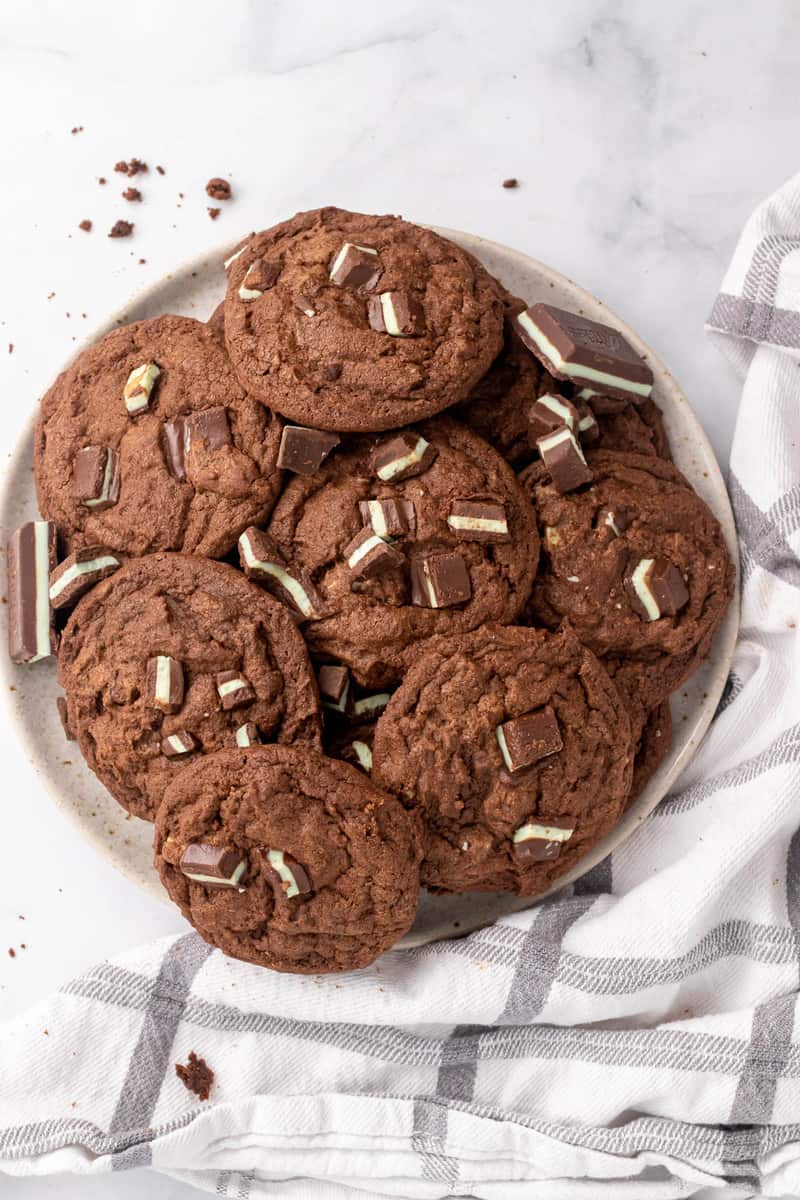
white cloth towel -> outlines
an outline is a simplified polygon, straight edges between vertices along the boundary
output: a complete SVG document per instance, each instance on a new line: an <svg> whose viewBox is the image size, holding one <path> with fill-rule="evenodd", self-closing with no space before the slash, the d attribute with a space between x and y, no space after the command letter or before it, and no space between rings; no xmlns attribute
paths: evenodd
<svg viewBox="0 0 800 1200"><path fill-rule="evenodd" d="M0 1032L0 1169L21 1174L113 1171L147 1164L226 1198L371 1196L512 1198L685 1197L712 1186L724 1197L800 1195L800 632L800 175L756 211L745 230L708 325L745 377L730 478L743 559L743 624L728 688L709 735L676 790L624 846L565 894L464 939L386 955L375 967L342 977L289 978L228 960L189 933L100 965ZM210 1102L201 1103L181 1086L173 1068L195 1049L217 1072Z"/></svg>

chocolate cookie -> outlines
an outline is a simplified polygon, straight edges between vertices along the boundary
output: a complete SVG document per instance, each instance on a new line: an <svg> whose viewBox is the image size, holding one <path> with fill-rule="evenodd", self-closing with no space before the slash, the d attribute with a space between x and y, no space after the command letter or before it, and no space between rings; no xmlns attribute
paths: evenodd
<svg viewBox="0 0 800 1200"><path fill-rule="evenodd" d="M508 624L515 619L527 599L539 556L534 514L507 464L481 438L450 418L439 418L396 433L352 440L347 449L336 450L314 475L290 479L270 520L267 540L246 532L240 542L245 570L292 604L302 620L308 644L319 658L337 660L351 668L359 684L373 689L397 681L416 654L415 642L435 634L465 633L490 620Z"/></svg>
<svg viewBox="0 0 800 1200"><path fill-rule="evenodd" d="M123 807L140 817L152 820L166 786L192 757L257 739L317 747L320 743L319 704L316 683L301 636L287 610L229 566L189 555L159 554L130 561L78 603L64 631L59 658L59 678L66 693L68 720L88 764Z"/></svg>
<svg viewBox="0 0 800 1200"><path fill-rule="evenodd" d="M134 556L160 550L180 550L217 557L229 551L245 526L268 515L279 489L280 475L276 465L282 422L256 401L246 396L229 365L221 335L209 326L184 317L164 316L118 328L83 353L56 381L42 401L35 442L35 472L40 511L55 523L69 549L99 544Z"/></svg>
<svg viewBox="0 0 800 1200"><path fill-rule="evenodd" d="M656 457L602 451L587 455L593 481L579 490L560 495L537 463L519 477L531 490L542 536L543 556L527 612L531 621L554 629L566 618L584 643L599 654L638 659L647 682L646 708L654 707L694 671L707 653L733 593L734 573L718 521L673 465Z"/></svg>
<svg viewBox="0 0 800 1200"><path fill-rule="evenodd" d="M155 831L155 862L167 892L205 940L233 957L281 971L316 973L353 970L366 966L395 943L411 926L418 902L420 841L417 818L352 767L305 750L273 746L217 752L185 768L168 788L158 814Z"/></svg>
<svg viewBox="0 0 800 1200"><path fill-rule="evenodd" d="M224 327L230 358L246 391L294 421L321 429L347 431L384 430L422 419L461 401L489 367L502 345L502 304L497 283L453 242L393 216L367 216L330 207L303 213L253 237L229 265Z"/></svg>
<svg viewBox="0 0 800 1200"><path fill-rule="evenodd" d="M672 456L661 412L654 400L648 397L637 402L622 400L594 393L585 400L597 423L597 433L590 448L653 455L670 460ZM578 390L577 397L582 395Z"/></svg>
<svg viewBox="0 0 800 1200"><path fill-rule="evenodd" d="M611 829L624 808L631 786L633 756L628 716L618 693L601 664L568 630L557 634L516 627L488 626L464 637L435 639L419 650L417 659L379 721L373 749L373 780L422 812L427 826L421 882L432 890L453 892L506 890L529 896L542 892Z"/></svg>

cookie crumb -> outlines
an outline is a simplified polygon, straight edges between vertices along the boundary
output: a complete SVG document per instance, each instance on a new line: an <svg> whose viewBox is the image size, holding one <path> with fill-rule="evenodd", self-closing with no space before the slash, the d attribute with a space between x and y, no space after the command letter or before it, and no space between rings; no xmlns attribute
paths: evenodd
<svg viewBox="0 0 800 1200"><path fill-rule="evenodd" d="M87 232L91 231L92 227L92 221L89 219L82 219L79 224L79 228L84 231Z"/></svg>
<svg viewBox="0 0 800 1200"><path fill-rule="evenodd" d="M162 176L166 174L165 169L160 165L156 165L156 170L158 174Z"/></svg>
<svg viewBox="0 0 800 1200"><path fill-rule="evenodd" d="M214 1079L214 1073L203 1058L199 1058L194 1051L190 1051L188 1065L175 1064L176 1074L187 1089L195 1094L203 1101L208 1100Z"/></svg>
<svg viewBox="0 0 800 1200"><path fill-rule="evenodd" d="M16 952L13 947L9 947L8 949L8 953L9 957L14 958L16 957Z"/></svg>
<svg viewBox="0 0 800 1200"><path fill-rule="evenodd" d="M142 265L146 263L146 259L144 258L139 258L138 261L138 265Z"/></svg>
<svg viewBox="0 0 800 1200"><path fill-rule="evenodd" d="M81 124L81 126L76 126L71 129L71 134L74 135L83 132L84 128Z"/></svg>
<svg viewBox="0 0 800 1200"><path fill-rule="evenodd" d="M222 210L218 207L209 207L207 211L208 211L209 216L212 220L216 220Z"/></svg>
<svg viewBox="0 0 800 1200"><path fill-rule="evenodd" d="M210 198L218 200L227 200L231 199L232 191L230 183L222 178L214 177L207 182L205 190Z"/></svg>
<svg viewBox="0 0 800 1200"><path fill-rule="evenodd" d="M98 182L100 185L104 185L107 183L107 179L104 177L98 177Z"/></svg>
<svg viewBox="0 0 800 1200"><path fill-rule="evenodd" d="M109 238L121 238L130 236L134 228L134 224L123 220L117 220L108 234Z"/></svg>
<svg viewBox="0 0 800 1200"><path fill-rule="evenodd" d="M131 202L141 201L142 197L141 191L137 188L133 187L129 187L122 193L122 197L128 201Z"/></svg>
<svg viewBox="0 0 800 1200"><path fill-rule="evenodd" d="M136 158L133 158L127 162L121 160L115 164L114 171L125 174L129 176L134 176L139 173L148 171L148 167L147 163Z"/></svg>
<svg viewBox="0 0 800 1200"><path fill-rule="evenodd" d="M13 342L9 342L8 345L8 353L11 354L15 351L14 350L15 346Z"/></svg>
<svg viewBox="0 0 800 1200"><path fill-rule="evenodd" d="M511 177L506 179L502 182L502 187L505 189L513 189L519 187L519 182L515 177Z"/></svg>

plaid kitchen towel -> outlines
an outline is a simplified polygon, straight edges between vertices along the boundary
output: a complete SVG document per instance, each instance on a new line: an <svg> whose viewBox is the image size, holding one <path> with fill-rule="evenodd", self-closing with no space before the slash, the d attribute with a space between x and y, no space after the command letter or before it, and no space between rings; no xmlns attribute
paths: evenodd
<svg viewBox="0 0 800 1200"><path fill-rule="evenodd" d="M387 955L371 969L340 977L283 977L226 959L189 933L100 965L0 1033L0 1167L11 1173L100 1172L149 1165L223 1197L472 1196L488 1200L689 1196L709 1188L726 1197L800 1195L800 632L800 175L758 210L747 226L710 318L710 329L745 377L730 480L742 550L744 619L726 697L705 742L674 792L624 846L560 897L465 938ZM183 1087L173 1069L194 1049L217 1073L210 1101L202 1104Z"/></svg>

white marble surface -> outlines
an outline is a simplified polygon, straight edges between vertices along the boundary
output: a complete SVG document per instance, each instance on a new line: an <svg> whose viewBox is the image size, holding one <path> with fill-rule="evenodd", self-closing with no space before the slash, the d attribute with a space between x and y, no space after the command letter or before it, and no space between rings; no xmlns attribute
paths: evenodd
<svg viewBox="0 0 800 1200"><path fill-rule="evenodd" d="M507 0L501 5L465 0L414 0L388 7L365 0L336 5L323 0L142 1L125 8L89 0L10 0L0 13L0 145L2 180L0 335L0 450L8 452L34 402L86 328L186 257L301 209L328 202L466 229L519 247L572 275L635 324L683 383L724 463L737 401L737 381L703 337L702 326L740 226L756 201L796 169L800 11L793 0L675 0L668 6L625 0ZM182 926L178 915L141 895L86 848L46 798L2 723L5 824L24 849L20 856L5 843L0 884L0 1017L21 1011L94 960ZM0 1197L138 1196L142 1184L129 1180L0 1181ZM136 155L150 162L142 205L126 205L114 162ZM215 224L208 219L203 184L216 173L231 177L236 195ZM112 242L104 235L119 216L136 221L135 238ZM153 1200L190 1194L170 1181L148 1180ZM514 175L522 182L517 191L502 191L501 179ZM88 236L76 227L85 216L96 224Z"/></svg>

